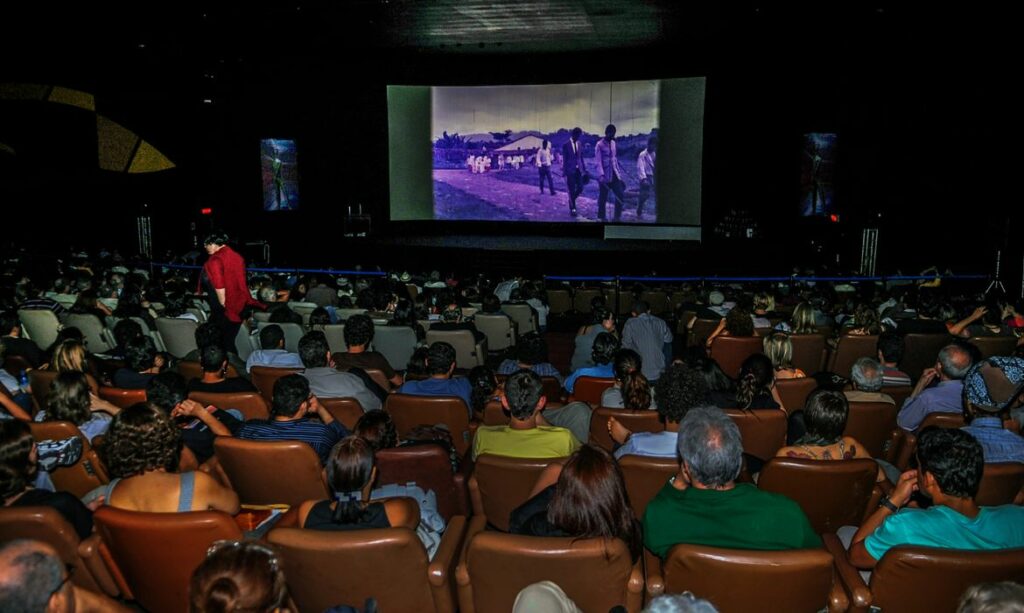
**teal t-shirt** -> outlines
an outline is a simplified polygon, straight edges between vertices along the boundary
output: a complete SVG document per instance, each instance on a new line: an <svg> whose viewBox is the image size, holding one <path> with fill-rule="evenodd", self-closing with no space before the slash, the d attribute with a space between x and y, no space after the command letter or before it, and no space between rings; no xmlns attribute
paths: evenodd
<svg viewBox="0 0 1024 613"><path fill-rule="evenodd" d="M674 545L684 543L732 549L777 550L816 548L821 546L821 542L799 505L783 495L762 491L751 484L738 484L731 490L722 491L691 488L678 490L667 482L647 507L643 520L645 546L663 559Z"/></svg>
<svg viewBox="0 0 1024 613"><path fill-rule="evenodd" d="M902 545L962 550L991 550L1024 547L1024 507L1013 505L1005 505L996 507L982 507L975 518L969 518L946 506L935 506L928 509L904 509L886 519L864 542L867 552L876 560L880 560L890 548Z"/></svg>

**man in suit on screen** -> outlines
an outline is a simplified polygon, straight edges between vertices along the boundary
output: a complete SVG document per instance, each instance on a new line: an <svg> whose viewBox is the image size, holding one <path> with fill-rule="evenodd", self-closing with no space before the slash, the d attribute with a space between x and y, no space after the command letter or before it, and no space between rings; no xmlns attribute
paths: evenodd
<svg viewBox="0 0 1024 613"><path fill-rule="evenodd" d="M577 217L576 199L583 190L583 178L585 171L585 164L583 158L582 144L579 139L582 133L581 128L576 127L572 130L570 140L565 143L562 148L563 172L567 185L567 191L569 195L570 213L573 217Z"/></svg>

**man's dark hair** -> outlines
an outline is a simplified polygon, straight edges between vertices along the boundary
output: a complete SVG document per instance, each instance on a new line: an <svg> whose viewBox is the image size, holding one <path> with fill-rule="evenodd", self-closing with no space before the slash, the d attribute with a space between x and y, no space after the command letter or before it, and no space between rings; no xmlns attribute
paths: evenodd
<svg viewBox="0 0 1024 613"><path fill-rule="evenodd" d="M482 297L481 309L484 314L492 314L499 313L501 309L501 301L494 293L488 293Z"/></svg>
<svg viewBox="0 0 1024 613"><path fill-rule="evenodd" d="M596 336L592 348L591 359L596 364L609 364L614 358L615 353L620 349L620 340L611 334L606 332L602 332Z"/></svg>
<svg viewBox="0 0 1024 613"><path fill-rule="evenodd" d="M128 368L134 371L139 372L146 370L153 367L155 358L157 353L153 342L149 337L143 336L139 336L128 341L125 347L125 361Z"/></svg>
<svg viewBox="0 0 1024 613"><path fill-rule="evenodd" d="M446 342L438 341L430 345L427 355L427 372L431 375L446 374L454 363L456 363L456 351L452 345Z"/></svg>
<svg viewBox="0 0 1024 613"><path fill-rule="evenodd" d="M222 338L222 332L215 322L206 322L197 326L194 335L196 343L198 349L201 350L205 347L216 344L217 345L221 344Z"/></svg>
<svg viewBox="0 0 1024 613"><path fill-rule="evenodd" d="M548 347L543 337L534 331L521 336L516 345L516 355L517 359L520 363L532 365L548 362Z"/></svg>
<svg viewBox="0 0 1024 613"><path fill-rule="evenodd" d="M7 310L0 313L0 335L5 335L9 334L11 330L20 325L20 320L15 312L10 310Z"/></svg>
<svg viewBox="0 0 1024 613"><path fill-rule="evenodd" d="M885 331L879 335L877 343L877 350L881 353L882 357L885 362L898 363L902 360L904 352L905 345L903 336L893 331Z"/></svg>
<svg viewBox="0 0 1024 613"><path fill-rule="evenodd" d="M228 243L229 239L228 235L223 230L215 229L206 235L203 242L204 246L209 244L220 245L224 245Z"/></svg>
<svg viewBox="0 0 1024 613"><path fill-rule="evenodd" d="M579 127L574 127L571 132L571 136L575 137L577 141L579 138L582 134L582 129Z"/></svg>
<svg viewBox="0 0 1024 613"><path fill-rule="evenodd" d="M664 371L661 376L655 384L654 389L658 412L666 422L680 423L690 409L697 406L705 405L708 394L708 388L704 377L700 372L682 364L674 364Z"/></svg>
<svg viewBox="0 0 1024 613"><path fill-rule="evenodd" d="M15 552L0 575L0 601L5 611L16 612L37 612L46 611L52 597L57 589L62 584L64 571L62 561L50 553L34 548L30 541L20 539L9 542L0 549L0 559L9 556L11 551Z"/></svg>
<svg viewBox="0 0 1024 613"><path fill-rule="evenodd" d="M271 410L271 417L291 417L295 415L301 404L309 399L310 395L309 383L304 377L298 374L292 374L281 377L275 381L273 392L273 400Z"/></svg>
<svg viewBox="0 0 1024 613"><path fill-rule="evenodd" d="M647 149L650 151L654 151L657 149L658 141L658 136L650 136L647 142Z"/></svg>
<svg viewBox="0 0 1024 613"><path fill-rule="evenodd" d="M917 457L921 469L933 475L942 493L949 496L974 499L977 494L984 468L984 459L982 447L970 433L960 429L929 426L918 434Z"/></svg>
<svg viewBox="0 0 1024 613"><path fill-rule="evenodd" d="M540 401L543 394L543 384L540 376L529 370L521 369L508 377L505 386L505 395L511 415L514 419L524 420L530 417Z"/></svg>
<svg viewBox="0 0 1024 613"><path fill-rule="evenodd" d="M325 334L321 331L312 331L305 334L300 340L298 344L298 352L303 365L307 368L311 368L324 367L328 366L328 358L329 346Z"/></svg>
<svg viewBox="0 0 1024 613"><path fill-rule="evenodd" d="M285 338L283 330L279 325L273 324L265 324L260 331L260 345L263 350L269 350L278 349Z"/></svg>
<svg viewBox="0 0 1024 613"><path fill-rule="evenodd" d="M638 300L634 302L632 310L639 315L640 314L648 313L650 308L648 303L642 300Z"/></svg>
<svg viewBox="0 0 1024 613"><path fill-rule="evenodd" d="M346 320L343 334L345 343L347 347L360 346L366 346L372 341L374 334L374 325L372 319L368 316L364 314L358 314L350 317Z"/></svg>
<svg viewBox="0 0 1024 613"><path fill-rule="evenodd" d="M606 137L610 136L614 136L614 135L617 131L616 126L613 124L608 124L605 129L605 135Z"/></svg>
<svg viewBox="0 0 1024 613"><path fill-rule="evenodd" d="M222 369L227 358L226 353L220 345L211 345L201 349L200 356L200 361L203 371L209 373L218 372Z"/></svg>
<svg viewBox="0 0 1024 613"><path fill-rule="evenodd" d="M123 348L127 345L130 340L141 337L143 334L142 329L139 323L130 319L125 318L116 323L113 330L114 337L118 347Z"/></svg>
<svg viewBox="0 0 1024 613"><path fill-rule="evenodd" d="M146 395L147 401L168 415L176 406L187 398L188 390L186 381L179 373L172 371L166 371L151 378L146 387Z"/></svg>

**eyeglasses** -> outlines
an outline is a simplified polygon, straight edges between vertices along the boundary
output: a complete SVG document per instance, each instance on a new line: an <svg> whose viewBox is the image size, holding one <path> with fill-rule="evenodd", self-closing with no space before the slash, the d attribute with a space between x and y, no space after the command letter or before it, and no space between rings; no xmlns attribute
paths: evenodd
<svg viewBox="0 0 1024 613"><path fill-rule="evenodd" d="M65 585L72 577L75 570L75 566L69 563L64 565L66 570L64 578L61 581L50 593L49 598L51 598L55 595L62 590Z"/></svg>
<svg viewBox="0 0 1024 613"><path fill-rule="evenodd" d="M266 556L272 572L276 574L279 570L280 566L276 551L256 541L245 541L219 540L214 542L207 550L207 558L221 551L231 548L237 548L241 550L258 552Z"/></svg>

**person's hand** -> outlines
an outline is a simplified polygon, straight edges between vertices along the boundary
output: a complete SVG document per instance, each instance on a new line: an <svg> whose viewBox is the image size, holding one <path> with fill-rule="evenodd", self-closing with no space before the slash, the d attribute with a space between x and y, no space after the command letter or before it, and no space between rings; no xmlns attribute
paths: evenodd
<svg viewBox="0 0 1024 613"><path fill-rule="evenodd" d="M931 384L939 375L938 370L934 367L924 369L916 387L920 390L925 388Z"/></svg>
<svg viewBox="0 0 1024 613"><path fill-rule="evenodd" d="M196 418L200 418L206 411L205 407L201 404L191 399L186 399L181 402L172 410L171 415L172 418L183 416Z"/></svg>
<svg viewBox="0 0 1024 613"><path fill-rule="evenodd" d="M611 438L620 445L625 443L629 438L631 436L632 432L624 426L613 417L608 418L607 426L608 432Z"/></svg>
<svg viewBox="0 0 1024 613"><path fill-rule="evenodd" d="M101 495L96 498L87 504L86 506L91 512L95 512L101 507L105 505L106 499L105 495Z"/></svg>
<svg viewBox="0 0 1024 613"><path fill-rule="evenodd" d="M612 333L615 331L615 319L612 319L601 322L601 325L607 332Z"/></svg>
<svg viewBox="0 0 1024 613"><path fill-rule="evenodd" d="M159 353L154 357L154 365L158 370L163 370L167 363L165 356Z"/></svg>
<svg viewBox="0 0 1024 613"><path fill-rule="evenodd" d="M315 395L311 394L309 398L309 404L307 410L307 414L317 413L318 414L326 410Z"/></svg>
<svg viewBox="0 0 1024 613"><path fill-rule="evenodd" d="M984 306L980 306L975 309L970 317L970 319L974 320L978 319L982 317L986 314L988 309Z"/></svg>
<svg viewBox="0 0 1024 613"><path fill-rule="evenodd" d="M889 498L892 503L898 507L906 505L913 493L918 490L918 470L910 470L901 474L895 487Z"/></svg>

